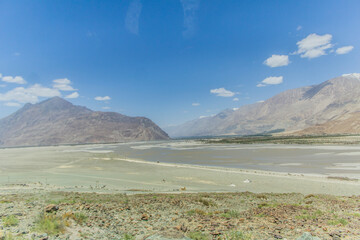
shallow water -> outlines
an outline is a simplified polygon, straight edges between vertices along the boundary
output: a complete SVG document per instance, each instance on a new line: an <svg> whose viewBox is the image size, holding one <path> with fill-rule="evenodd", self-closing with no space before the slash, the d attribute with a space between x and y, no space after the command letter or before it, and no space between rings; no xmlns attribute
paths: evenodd
<svg viewBox="0 0 360 240"><path fill-rule="evenodd" d="M101 147L97 146L97 150L109 150L113 151L121 157L134 158L148 161L172 163L189 164L208 166L217 166L229 168L238 168L282 172L316 174L322 174L355 178L360 178L360 146L350 146L346 145L342 146L287 145L267 144L237 145L215 144L201 144L194 142L172 141L170 142L134 143L115 145L105 145Z"/></svg>
<svg viewBox="0 0 360 240"><path fill-rule="evenodd" d="M0 193L15 188L15 191L51 191L55 190L74 191L89 191L132 192L132 189L156 192L170 192L177 191L186 185L186 191L196 192L201 191L241 191L264 192L300 192L304 194L319 193L342 195L358 194L360 185L355 181L343 181L309 176L309 174L341 176L360 179L360 161L357 154L360 150L360 146L316 146L294 145L209 145L201 144L191 141L171 141L169 142L134 143L68 146L0 149ZM271 172L264 172L240 171L244 169L265 170ZM226 167L225 169L217 168L196 167L191 165ZM299 174L282 174L285 173L307 173L303 176ZM24 183L31 184L26 186L18 185ZM274 171L284 173L275 175ZM149 162L139 161L135 160L144 160Z"/></svg>

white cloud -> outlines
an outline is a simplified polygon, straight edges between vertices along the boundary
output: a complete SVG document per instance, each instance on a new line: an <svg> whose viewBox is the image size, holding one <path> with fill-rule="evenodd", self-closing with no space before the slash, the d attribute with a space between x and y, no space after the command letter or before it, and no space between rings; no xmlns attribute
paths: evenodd
<svg viewBox="0 0 360 240"><path fill-rule="evenodd" d="M240 108L232 108L233 111L236 111Z"/></svg>
<svg viewBox="0 0 360 240"><path fill-rule="evenodd" d="M18 52L13 53L14 56L18 56L22 55Z"/></svg>
<svg viewBox="0 0 360 240"><path fill-rule="evenodd" d="M233 101L239 101L239 98L233 98Z"/></svg>
<svg viewBox="0 0 360 240"><path fill-rule="evenodd" d="M180 0L182 4L184 15L184 26L183 37L186 38L190 38L195 34L196 30L196 13L198 9L200 4L200 0Z"/></svg>
<svg viewBox="0 0 360 240"><path fill-rule="evenodd" d="M216 94L217 96L224 97L232 97L236 94L234 92L227 90L224 88L220 88L216 89L212 89L211 88L210 93Z"/></svg>
<svg viewBox="0 0 360 240"><path fill-rule="evenodd" d="M272 55L272 56L265 60L264 63L266 65L270 67L275 67L286 66L290 63L288 55Z"/></svg>
<svg viewBox="0 0 360 240"><path fill-rule="evenodd" d="M13 77L11 76L4 76L3 78L2 76L2 81L10 83L22 84L26 84L27 82L20 76Z"/></svg>
<svg viewBox="0 0 360 240"><path fill-rule="evenodd" d="M132 0L127 11L126 17L125 20L125 26L128 31L132 33L137 35L139 32L139 20L142 8L142 4L140 0Z"/></svg>
<svg viewBox="0 0 360 240"><path fill-rule="evenodd" d="M53 87L56 89L63 91L75 91L78 89L74 89L71 85L72 83L69 79L65 78L62 78L64 79L59 79L53 80Z"/></svg>
<svg viewBox="0 0 360 240"><path fill-rule="evenodd" d="M102 96L99 96L95 97L95 100L100 101L105 101L110 100L112 99L108 96L100 97Z"/></svg>
<svg viewBox="0 0 360 240"><path fill-rule="evenodd" d="M105 106L107 107L102 107L102 109L107 110L111 109L112 108Z"/></svg>
<svg viewBox="0 0 360 240"><path fill-rule="evenodd" d="M264 100L261 100L257 101L257 103L261 103L266 102Z"/></svg>
<svg viewBox="0 0 360 240"><path fill-rule="evenodd" d="M70 99L74 99L79 97L79 96L78 92L74 92L66 96L65 97L65 98Z"/></svg>
<svg viewBox="0 0 360 240"><path fill-rule="evenodd" d="M200 103L192 103L192 106L200 106Z"/></svg>
<svg viewBox="0 0 360 240"><path fill-rule="evenodd" d="M269 77L265 78L262 82L263 84L274 85L281 84L283 81L283 76L278 76L280 77Z"/></svg>
<svg viewBox="0 0 360 240"><path fill-rule="evenodd" d="M300 25L295 29L298 31L300 31L303 27Z"/></svg>
<svg viewBox="0 0 360 240"><path fill-rule="evenodd" d="M56 84L52 86L55 87L53 88L63 91L75 91L78 89L74 89L72 86L63 84Z"/></svg>
<svg viewBox="0 0 360 240"><path fill-rule="evenodd" d="M207 118L209 116L200 116L199 119Z"/></svg>
<svg viewBox="0 0 360 240"><path fill-rule="evenodd" d="M0 93L0 101L12 102L25 103L35 103L39 101L39 97L44 97L48 98L50 97L61 96L61 93L56 89L47 88L37 84L34 85L28 88L20 87L18 87L7 92L3 94Z"/></svg>
<svg viewBox="0 0 360 240"><path fill-rule="evenodd" d="M4 103L5 106L12 107L20 107L21 105L21 104L14 102L8 102Z"/></svg>
<svg viewBox="0 0 360 240"><path fill-rule="evenodd" d="M256 85L258 87L264 87L268 85L274 85L281 84L283 81L283 76L275 77L272 76L270 77L265 78L262 82Z"/></svg>
<svg viewBox="0 0 360 240"><path fill-rule="evenodd" d="M352 46L343 46L345 47L341 47L337 49L336 48L336 53L340 55L342 54L346 54L353 50L354 47Z"/></svg>
<svg viewBox="0 0 360 240"><path fill-rule="evenodd" d="M332 37L330 34L318 35L314 33L309 35L305 38L298 42L297 43L298 47L298 51L295 53L299 54L303 58L316 58L326 54L326 50L333 47L331 43Z"/></svg>
<svg viewBox="0 0 360 240"><path fill-rule="evenodd" d="M61 79L57 79L53 80L54 83L59 84L67 85L71 84L71 81L69 79L65 78Z"/></svg>

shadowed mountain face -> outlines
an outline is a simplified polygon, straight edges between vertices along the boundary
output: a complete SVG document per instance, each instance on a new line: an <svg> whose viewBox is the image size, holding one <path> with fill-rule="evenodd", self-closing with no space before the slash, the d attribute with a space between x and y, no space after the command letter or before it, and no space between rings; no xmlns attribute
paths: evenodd
<svg viewBox="0 0 360 240"><path fill-rule="evenodd" d="M112 112L96 112L80 106L76 106L59 97L55 97L37 104L27 104L21 109L0 121L0 146L31 146L46 145L69 144L98 143L105 143L131 141L164 140L169 138L167 134L149 119L142 117L130 117Z"/></svg>
<svg viewBox="0 0 360 240"><path fill-rule="evenodd" d="M229 135L244 135L261 133L271 131L284 130L289 132L301 130L317 124L321 124L338 118L346 114L360 111L360 77L356 74L349 75L335 78L322 83L318 85L299 88L285 91L263 102L244 106L235 111L231 110L226 110L213 117L208 117L191 121L179 126L166 129L170 136L175 137L204 136ZM352 130L347 129L347 132Z"/></svg>

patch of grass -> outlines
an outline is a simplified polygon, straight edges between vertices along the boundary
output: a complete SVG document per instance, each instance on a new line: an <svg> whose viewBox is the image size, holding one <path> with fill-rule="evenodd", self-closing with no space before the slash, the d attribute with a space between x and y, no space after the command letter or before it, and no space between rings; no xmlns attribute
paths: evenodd
<svg viewBox="0 0 360 240"><path fill-rule="evenodd" d="M64 220L73 219L77 224L82 225L87 221L88 217L84 213L80 212L72 213L73 212L68 212L64 214L63 213L62 217ZM65 221L66 225L70 225L71 224L67 224L67 221L66 223Z"/></svg>
<svg viewBox="0 0 360 240"><path fill-rule="evenodd" d="M74 199L59 199L57 200L47 200L46 203L49 204L53 204L57 205L62 204L75 204L76 202L76 200Z"/></svg>
<svg viewBox="0 0 360 240"><path fill-rule="evenodd" d="M256 198L261 199L267 199L268 198L266 194L256 194L256 196L255 194Z"/></svg>
<svg viewBox="0 0 360 240"><path fill-rule="evenodd" d="M352 216L360 218L360 213L348 213L346 215L348 216Z"/></svg>
<svg viewBox="0 0 360 240"><path fill-rule="evenodd" d="M191 238L189 239L198 240L209 240L211 239L210 236L204 233L200 232L189 232L187 235L187 237Z"/></svg>
<svg viewBox="0 0 360 240"><path fill-rule="evenodd" d="M256 217L266 217L267 215L263 213L259 213L261 214L256 215Z"/></svg>
<svg viewBox="0 0 360 240"><path fill-rule="evenodd" d="M41 214L38 218L35 223L35 229L36 231L46 233L50 235L54 235L62 233L65 231L65 227L66 223L65 219L64 219L53 214L48 214L50 215L45 214Z"/></svg>
<svg viewBox="0 0 360 240"><path fill-rule="evenodd" d="M230 211L225 212L221 214L222 217L227 218L236 218L240 217L240 213L239 212L234 210L230 210Z"/></svg>
<svg viewBox="0 0 360 240"><path fill-rule="evenodd" d="M203 216L207 214L206 212L200 209L194 209L187 211L187 212L186 214L190 216L198 215L202 215Z"/></svg>
<svg viewBox="0 0 360 240"><path fill-rule="evenodd" d="M0 204L12 203L10 202L12 201L6 200L2 200L4 199L0 200Z"/></svg>
<svg viewBox="0 0 360 240"><path fill-rule="evenodd" d="M256 207L260 208L271 207L275 208L279 206L279 203L268 203L264 202L257 205L259 206Z"/></svg>
<svg viewBox="0 0 360 240"><path fill-rule="evenodd" d="M201 198L197 201L199 202L203 204L203 205L208 207L211 206L216 206L217 204L213 201L202 198Z"/></svg>
<svg viewBox="0 0 360 240"><path fill-rule="evenodd" d="M3 224L5 227L16 226L18 225L19 221L16 216L12 215L7 216L2 218Z"/></svg>
<svg viewBox="0 0 360 240"><path fill-rule="evenodd" d="M136 237L130 234L126 233L121 237L121 240L134 240L135 238Z"/></svg>
<svg viewBox="0 0 360 240"><path fill-rule="evenodd" d="M86 222L88 218L88 216L83 213L79 212L81 213L75 213L73 218L76 223L80 225L83 225L85 222L86 224Z"/></svg>
<svg viewBox="0 0 360 240"><path fill-rule="evenodd" d="M295 217L296 219L313 220L318 218L323 215L323 212L319 210L317 210L313 213L309 213L305 210L304 210L302 215L299 215Z"/></svg>
<svg viewBox="0 0 360 240"><path fill-rule="evenodd" d="M246 234L240 231L234 231L226 233L222 236L221 240L222 239L227 240L250 240L252 239L251 234Z"/></svg>
<svg viewBox="0 0 360 240"><path fill-rule="evenodd" d="M337 219L329 220L327 223L330 225L336 225L334 226L338 225L341 225L346 226L348 223L348 221L342 218L338 219L340 218L335 218Z"/></svg>

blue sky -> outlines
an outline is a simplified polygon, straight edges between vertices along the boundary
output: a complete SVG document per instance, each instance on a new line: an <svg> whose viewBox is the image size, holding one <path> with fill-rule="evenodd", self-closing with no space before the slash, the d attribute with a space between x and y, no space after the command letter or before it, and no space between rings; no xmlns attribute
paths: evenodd
<svg viewBox="0 0 360 240"><path fill-rule="evenodd" d="M184 122L202 116L209 116L227 108L234 108L266 99L284 90L318 83L343 74L360 72L360 0L339 1L284 1L177 0L71 1L34 1L0 0L0 119L14 112L27 102L34 103L52 96L61 96L78 105L83 105L95 110L119 112L131 116L147 116L162 127Z"/></svg>

